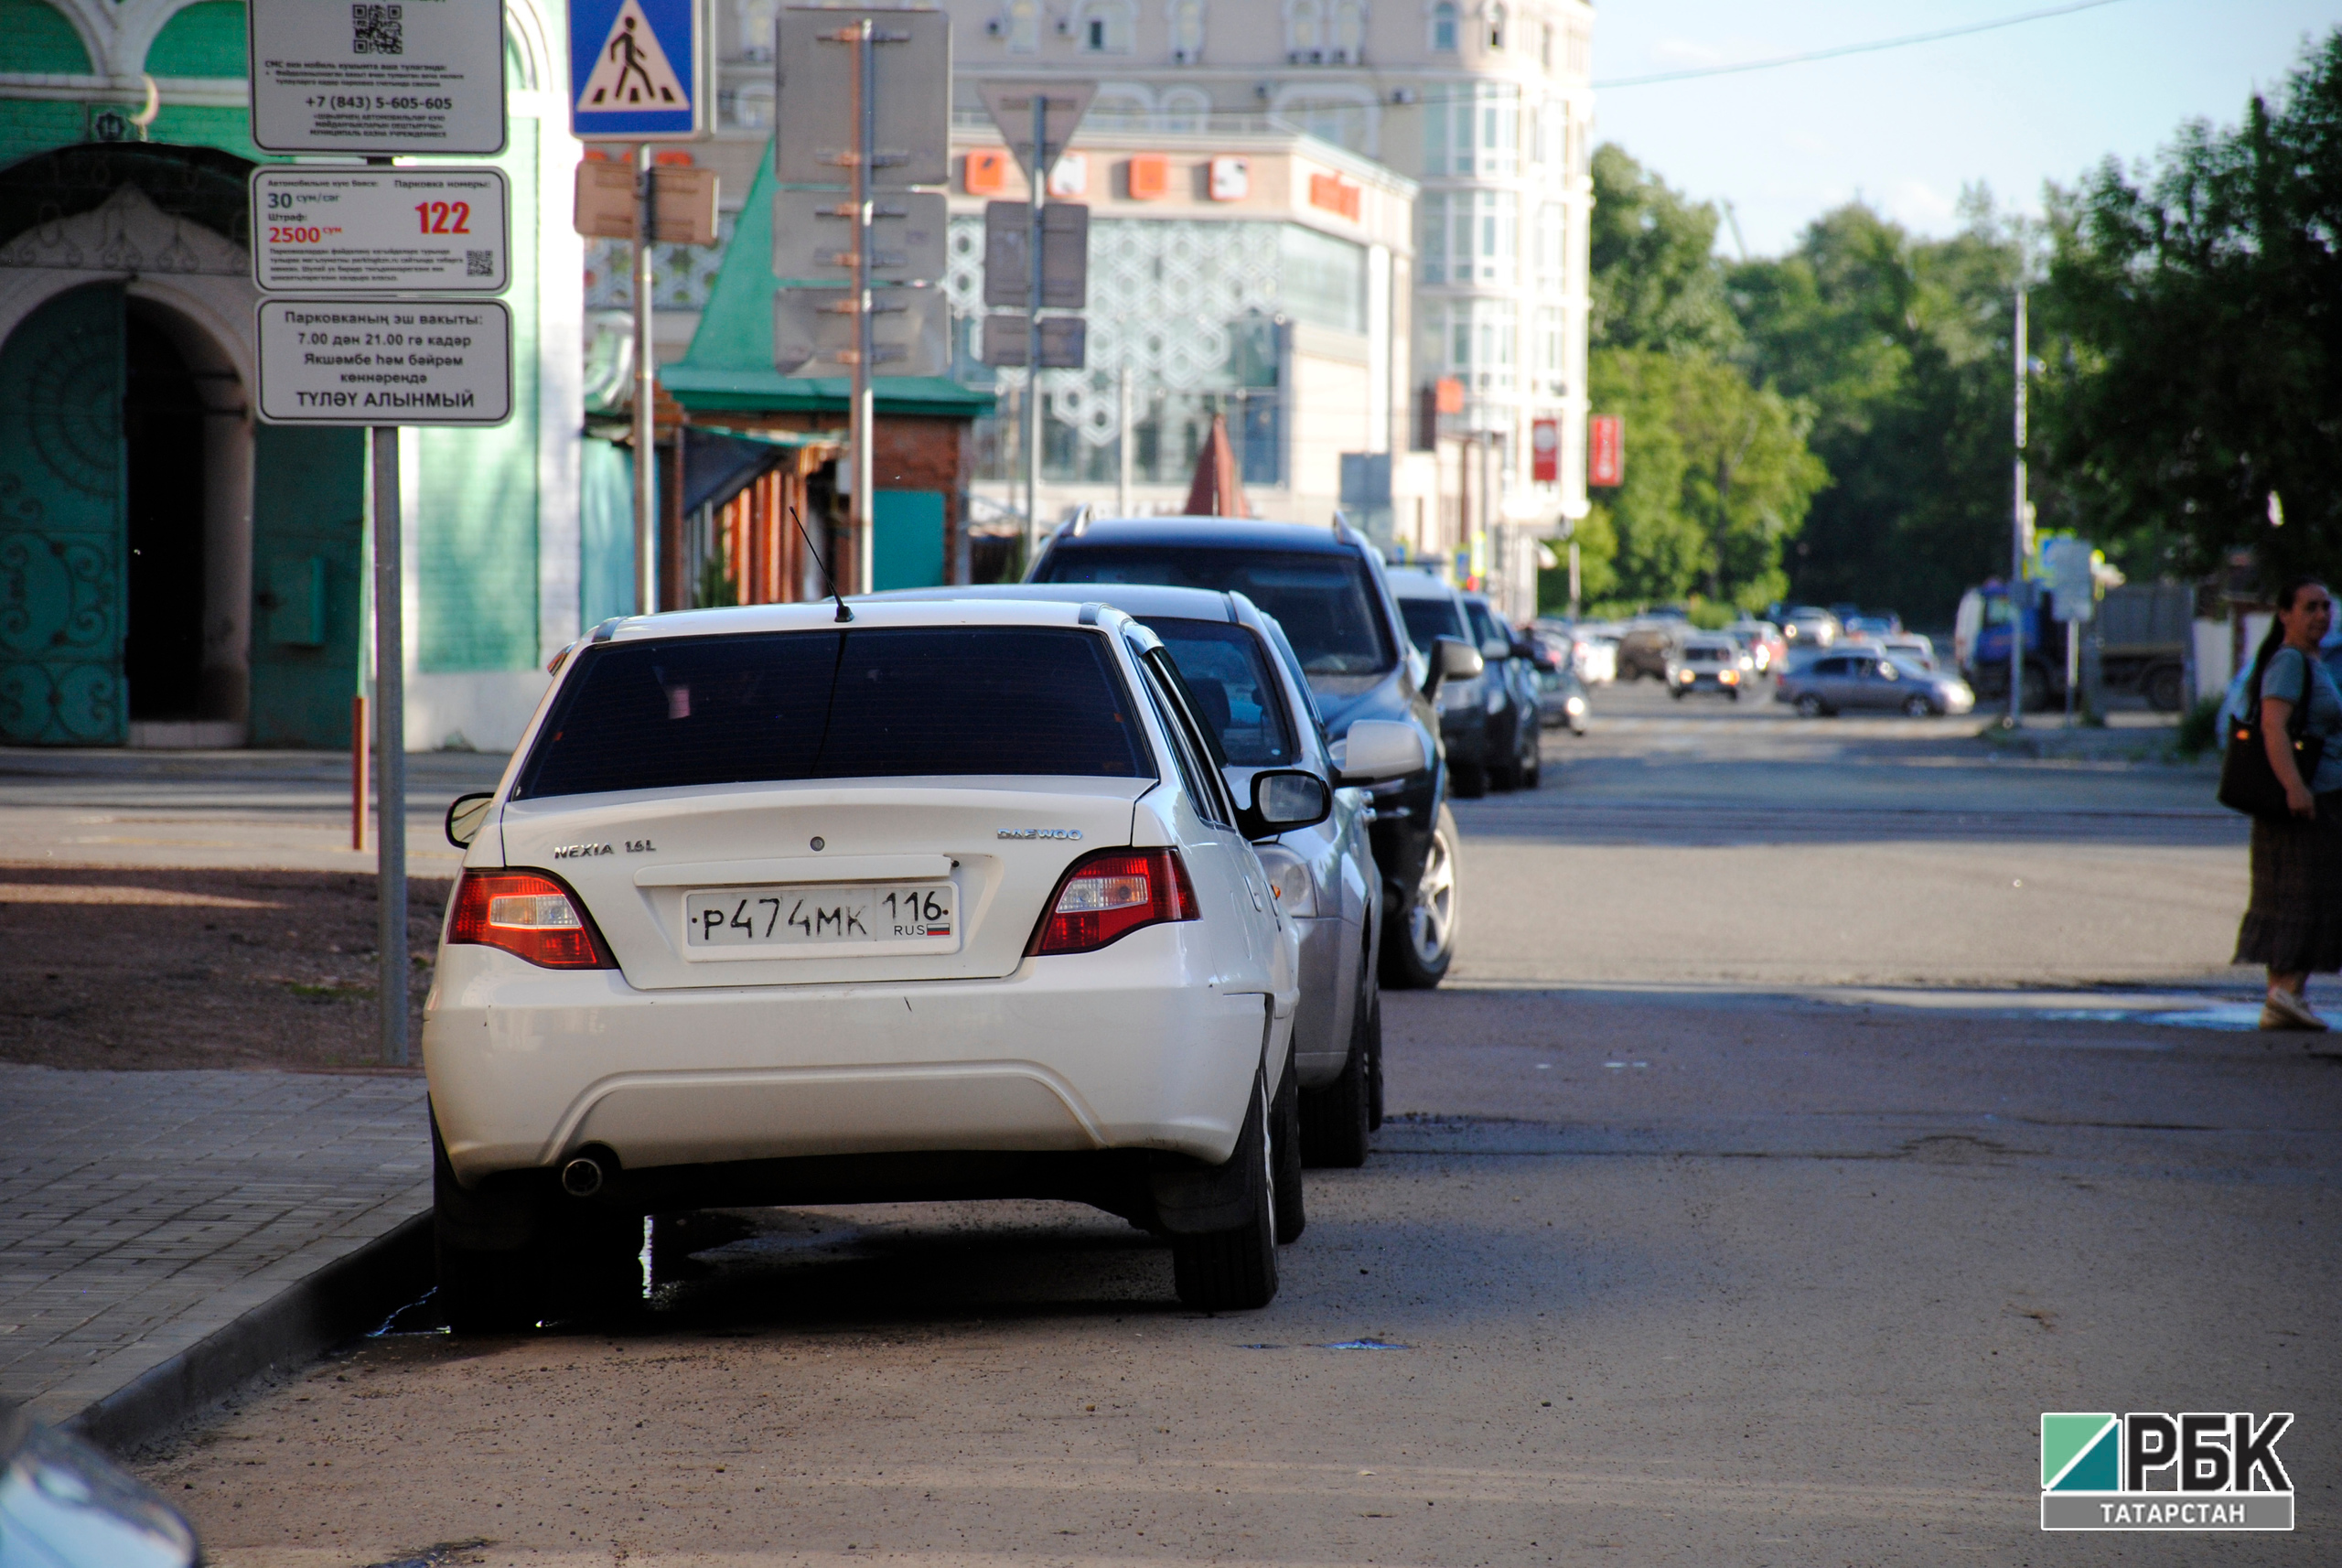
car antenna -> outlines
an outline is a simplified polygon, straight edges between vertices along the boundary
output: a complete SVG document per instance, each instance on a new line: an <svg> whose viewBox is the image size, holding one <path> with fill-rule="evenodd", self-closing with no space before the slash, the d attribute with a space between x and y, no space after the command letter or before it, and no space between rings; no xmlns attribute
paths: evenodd
<svg viewBox="0 0 2342 1568"><path fill-rule="evenodd" d="M834 579L803 526L796 508L792 504L789 510L792 520L808 551L822 572L832 596L837 607L835 620L839 622L852 622L854 618L834 586Z"/></svg>

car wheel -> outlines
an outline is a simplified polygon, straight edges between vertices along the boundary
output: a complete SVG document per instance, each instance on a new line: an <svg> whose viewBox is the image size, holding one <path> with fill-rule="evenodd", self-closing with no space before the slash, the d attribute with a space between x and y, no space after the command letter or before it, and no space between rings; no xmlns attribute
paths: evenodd
<svg viewBox="0 0 2342 1568"><path fill-rule="evenodd" d="M1372 1068L1368 1047L1367 1029L1371 1004L1369 995L1358 999L1348 1055L1338 1078L1323 1088L1300 1094L1300 1159L1305 1165L1324 1168L1355 1168L1366 1163L1370 1130Z"/></svg>
<svg viewBox="0 0 2342 1568"><path fill-rule="evenodd" d="M2028 712L2039 712L2047 710L2051 703L2050 687L2047 673L2037 666L2026 665L2023 671L2020 690L2022 709Z"/></svg>
<svg viewBox="0 0 2342 1568"><path fill-rule="evenodd" d="M454 1176L434 1114L431 1119L434 1187L434 1243L437 1286L434 1299L452 1331L459 1335L517 1332L532 1328L542 1315L541 1261L534 1244L539 1235L539 1206L519 1194L478 1194L463 1188Z"/></svg>
<svg viewBox="0 0 2342 1568"><path fill-rule="evenodd" d="M1741 693L1739 688L1735 687L1729 691L1727 694L1730 701L1735 703L1741 700Z"/></svg>
<svg viewBox="0 0 2342 1568"><path fill-rule="evenodd" d="M1538 790L1542 784L1542 735L1532 734L1530 746L1520 771L1520 787L1531 791Z"/></svg>
<svg viewBox="0 0 2342 1568"><path fill-rule="evenodd" d="M1925 696L1914 695L1906 700L1902 705L1902 710L1906 715L1916 718L1931 717L1935 711L1931 703Z"/></svg>
<svg viewBox="0 0 2342 1568"><path fill-rule="evenodd" d="M1826 706L1816 694L1809 693L1800 695L1796 701L1795 707L1799 716L1810 719L1823 716L1827 711Z"/></svg>
<svg viewBox="0 0 2342 1568"><path fill-rule="evenodd" d="M1685 690L1678 685L1671 693L1674 700L1681 702L1686 695Z"/></svg>
<svg viewBox="0 0 2342 1568"><path fill-rule="evenodd" d="M2151 671L2143 684L2143 693L2151 707L2163 712L2178 712L2183 705L2185 688L2184 671L2177 666L2163 665Z"/></svg>
<svg viewBox="0 0 2342 1568"><path fill-rule="evenodd" d="M1305 1230L1306 1219L1303 1175L1304 1155L1298 1076L1289 1059L1279 1092L1271 1104L1272 1149L1273 1159L1273 1200L1275 1240L1280 1246L1296 1241Z"/></svg>
<svg viewBox="0 0 2342 1568"><path fill-rule="evenodd" d="M1269 1130L1269 1104L1265 1085L1256 1074L1253 1103L1230 1160L1242 1162L1249 1189L1249 1216L1241 1225L1226 1230L1175 1236L1172 1247L1176 1291L1181 1302L1190 1308L1207 1312L1247 1310L1266 1306L1274 1297L1278 1283L1275 1248L1276 1175Z"/></svg>
<svg viewBox="0 0 2342 1568"><path fill-rule="evenodd" d="M1368 1077L1368 1124L1370 1133L1380 1130L1385 1120L1383 1052L1379 990L1370 988L1367 1000L1368 1018L1365 1055Z"/></svg>
<svg viewBox="0 0 2342 1568"><path fill-rule="evenodd" d="M1486 795L1488 789L1487 770L1477 764L1456 763L1451 766L1450 774L1451 793L1458 799L1477 799Z"/></svg>
<svg viewBox="0 0 2342 1568"><path fill-rule="evenodd" d="M1383 983L1396 989L1432 989L1440 983L1452 962L1457 921L1457 873L1456 849L1459 836L1451 812L1442 807L1413 897L1391 897L1385 907L1398 910L1396 940L1387 932L1384 943Z"/></svg>

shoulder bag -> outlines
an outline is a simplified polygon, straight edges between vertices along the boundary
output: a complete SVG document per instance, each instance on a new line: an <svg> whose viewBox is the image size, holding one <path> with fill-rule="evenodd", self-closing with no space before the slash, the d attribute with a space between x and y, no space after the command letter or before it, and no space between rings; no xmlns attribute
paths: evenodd
<svg viewBox="0 0 2342 1568"><path fill-rule="evenodd" d="M2263 740L2261 719L2261 686L2266 661L2257 667L2249 684L2243 717L2229 727L2217 796L2218 802L2251 817L2283 821L2292 816L2283 787L2274 772ZM2288 720L2287 732L2293 743L2296 770L2306 788L2322 757L2323 739L2304 735L2315 677L2304 656L2304 690Z"/></svg>

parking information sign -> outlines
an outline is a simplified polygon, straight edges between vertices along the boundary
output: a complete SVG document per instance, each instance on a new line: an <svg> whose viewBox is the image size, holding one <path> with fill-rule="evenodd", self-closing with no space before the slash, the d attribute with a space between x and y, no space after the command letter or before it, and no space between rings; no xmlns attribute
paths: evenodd
<svg viewBox="0 0 2342 1568"><path fill-rule="evenodd" d="M501 424L511 413L512 366L510 317L500 301L315 300L270 298L258 306L260 414L269 422L361 425Z"/></svg>
<svg viewBox="0 0 2342 1568"><path fill-rule="evenodd" d="M469 0L250 0L248 38L252 137L258 147L280 153L343 152L369 155L489 155L503 151L506 136L502 7Z"/></svg>
<svg viewBox="0 0 2342 1568"><path fill-rule="evenodd" d="M709 40L704 0L571 0L569 27L573 134L581 139L694 140L706 131L705 76Z"/></svg>
<svg viewBox="0 0 2342 1568"><path fill-rule="evenodd" d="M501 294L510 279L510 207L507 177L497 168L322 169L263 166L250 176L253 276L262 290L279 293Z"/></svg>

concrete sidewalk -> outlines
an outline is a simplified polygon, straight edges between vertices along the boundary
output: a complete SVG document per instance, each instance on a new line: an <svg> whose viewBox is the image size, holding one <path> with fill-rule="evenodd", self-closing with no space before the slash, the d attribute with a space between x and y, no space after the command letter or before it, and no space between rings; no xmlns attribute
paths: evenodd
<svg viewBox="0 0 2342 1568"><path fill-rule="evenodd" d="M349 1331L357 1320L428 1283L428 1251L419 1222L431 1205L425 1086L419 1073L326 1074L261 1071L98 1072L0 1065L0 1404L22 1400L49 1422L71 1422L117 1445L149 1437L272 1362L306 1358Z"/></svg>

